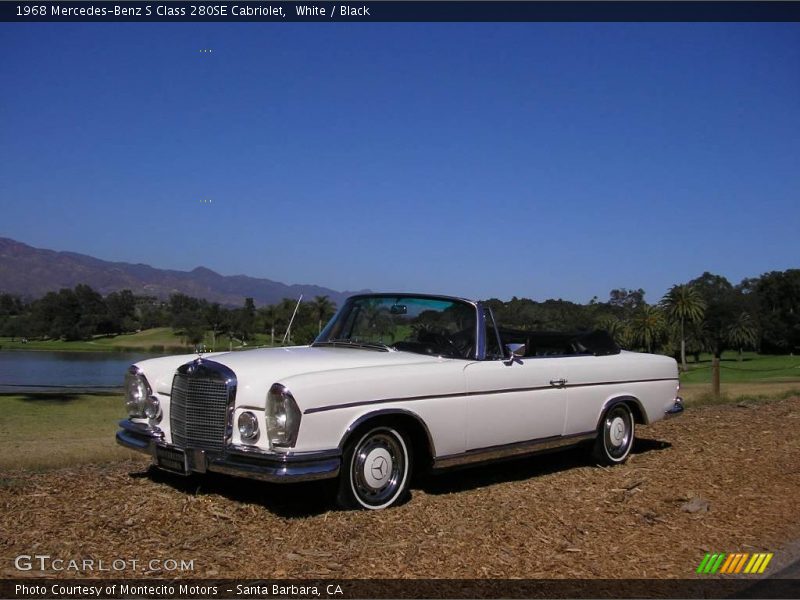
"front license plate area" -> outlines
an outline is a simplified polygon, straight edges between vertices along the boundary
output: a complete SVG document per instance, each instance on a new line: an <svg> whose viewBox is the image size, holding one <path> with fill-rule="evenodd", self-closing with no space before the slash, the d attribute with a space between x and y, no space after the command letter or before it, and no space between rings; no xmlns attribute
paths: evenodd
<svg viewBox="0 0 800 600"><path fill-rule="evenodd" d="M188 467L185 453L182 449L160 446L156 446L156 463L158 467L171 472L186 475L188 474Z"/></svg>

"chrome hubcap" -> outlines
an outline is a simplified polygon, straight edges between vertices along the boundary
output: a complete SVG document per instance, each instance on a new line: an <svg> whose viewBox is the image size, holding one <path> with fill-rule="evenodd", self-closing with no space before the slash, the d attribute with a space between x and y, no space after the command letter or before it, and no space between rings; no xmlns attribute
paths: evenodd
<svg viewBox="0 0 800 600"><path fill-rule="evenodd" d="M406 474L406 461L404 449L401 442L394 431L388 429L371 432L361 441L354 451L351 474L354 491L361 501L371 506L378 506L392 499L400 487Z"/></svg>
<svg viewBox="0 0 800 600"><path fill-rule="evenodd" d="M363 464L364 472L364 481L372 490L380 490L385 484L391 473L393 465L393 461L391 456L387 450L383 448L376 448L369 453L366 457Z"/></svg>
<svg viewBox="0 0 800 600"><path fill-rule="evenodd" d="M608 454L612 459L621 459L625 457L629 451L632 443L632 437L633 425L632 416L627 408L619 406L612 409L608 414L605 420L604 427L604 437L605 447Z"/></svg>
<svg viewBox="0 0 800 600"><path fill-rule="evenodd" d="M625 437L625 425L623 419L617 416L610 424L610 441L613 446L618 447L623 444Z"/></svg>

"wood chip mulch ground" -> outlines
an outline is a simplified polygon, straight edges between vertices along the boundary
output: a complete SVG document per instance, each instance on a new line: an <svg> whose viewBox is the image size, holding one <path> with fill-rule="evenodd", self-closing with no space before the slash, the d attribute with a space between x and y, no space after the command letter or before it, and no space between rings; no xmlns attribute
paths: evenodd
<svg viewBox="0 0 800 600"><path fill-rule="evenodd" d="M705 552L772 552L800 538L800 397L770 402L697 408L676 419L639 429L634 454L626 465L608 469L592 465L581 449L429 477L414 488L411 500L399 508L376 512L340 512L331 507L324 484L283 487L218 476L186 479L149 474L147 458L109 465L92 465L36 474L0 473L0 577L42 576L37 569L22 574L13 567L17 555L48 555L53 558L102 561L107 568L120 559L129 561L125 571L47 572L47 576L253 578L542 578L691 577ZM160 572L154 562L171 560L193 561L193 571Z"/></svg>

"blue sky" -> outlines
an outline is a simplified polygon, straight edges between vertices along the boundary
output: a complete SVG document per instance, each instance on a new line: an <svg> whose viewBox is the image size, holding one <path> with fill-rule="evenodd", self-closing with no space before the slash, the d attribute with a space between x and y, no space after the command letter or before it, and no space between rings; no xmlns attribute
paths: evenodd
<svg viewBox="0 0 800 600"><path fill-rule="evenodd" d="M434 292L480 298L521 296L586 301L618 287L644 288L653 303L672 285L711 271L738 280L800 265L800 24L560 24L538 23L498 24L5 24L0 24L0 200L0 234L36 246L184 271L203 265L226 275L243 274L291 283L313 283L341 290L363 289Z"/></svg>

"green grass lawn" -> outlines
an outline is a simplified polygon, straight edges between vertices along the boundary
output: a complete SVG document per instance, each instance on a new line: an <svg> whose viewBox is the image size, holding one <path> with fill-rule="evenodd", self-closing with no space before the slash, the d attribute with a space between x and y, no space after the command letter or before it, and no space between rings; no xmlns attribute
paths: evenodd
<svg viewBox="0 0 800 600"><path fill-rule="evenodd" d="M681 394L687 402L687 406L709 403L767 399L800 395L800 356L790 356L757 355L756 353L744 353L740 360L739 354L735 352L723 353L720 363L721 398L714 398L712 394L712 355L701 355L699 363L695 363L690 360L687 373L681 373Z"/></svg>
<svg viewBox="0 0 800 600"><path fill-rule="evenodd" d="M24 344L19 338L13 341L7 337L0 337L0 348L7 350L13 349L30 350L65 351L104 351L145 350L159 346L164 349L179 348L186 348L180 337L175 335L170 327L144 330L136 333L111 336L98 336L91 340L81 341L44 340L31 340Z"/></svg>
<svg viewBox="0 0 800 600"><path fill-rule="evenodd" d="M786 356L758 355L754 353L745 353L740 361L737 352L723 353L720 363L721 371L721 378L722 382L785 381L800 381L800 356ZM712 359L711 355L701 355L699 363L688 362L689 371L681 375L681 381L687 383L710 383Z"/></svg>
<svg viewBox="0 0 800 600"><path fill-rule="evenodd" d="M26 394L0 395L0 472L18 469L39 470L84 463L110 462L130 458L136 454L116 444L115 439L118 421L126 416L122 394L97 394L33 393Z"/></svg>

